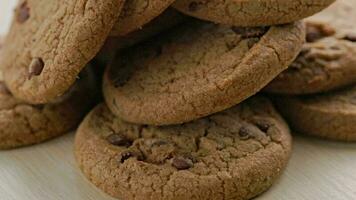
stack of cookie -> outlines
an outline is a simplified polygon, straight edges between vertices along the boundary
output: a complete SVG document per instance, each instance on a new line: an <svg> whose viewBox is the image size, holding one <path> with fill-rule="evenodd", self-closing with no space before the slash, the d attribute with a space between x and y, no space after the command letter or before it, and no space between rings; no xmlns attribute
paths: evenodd
<svg viewBox="0 0 356 200"><path fill-rule="evenodd" d="M21 0L16 10L12 26L1 50L0 64L3 80L0 89L0 148L12 148L41 142L66 132L80 123L82 116L98 101L97 86L102 86L104 101L97 106L85 117L78 129L75 141L75 153L79 166L91 182L112 196L123 199L250 199L268 189L279 176L285 167L291 152L291 138L288 126L267 98L257 93L267 85L266 92L296 94L315 93L337 88L356 82L352 54L355 37L348 34L346 15L353 15L353 3L342 0L328 10L307 20L306 27L301 20L322 10L331 4L334 0L305 0L301 1L285 0L250 0L246 1L228 0L176 0L135 1L113 0L81 1L74 0L56 1ZM306 104L304 98L279 96L274 98L282 112L297 130L313 133L321 121L332 120L336 117L345 130L351 131L348 110L352 110L352 89L323 97L315 97ZM314 109L313 102L319 105L313 116L302 118L309 109ZM317 118L325 110L320 106L326 106L329 110L322 119ZM325 66L339 67L328 75ZM102 67L96 65L107 65L104 74L100 76ZM314 22L320 19L326 22Z"/></svg>
<svg viewBox="0 0 356 200"><path fill-rule="evenodd" d="M279 75L265 90L268 92L280 94L288 96L279 96L275 99L276 104L281 112L296 131L303 133L330 139L345 141L356 141L356 88L354 84L356 84L356 25L352 19L356 19L356 1L352 0L340 0L324 11L305 20L307 28L307 42L304 46L301 53L288 70Z"/></svg>

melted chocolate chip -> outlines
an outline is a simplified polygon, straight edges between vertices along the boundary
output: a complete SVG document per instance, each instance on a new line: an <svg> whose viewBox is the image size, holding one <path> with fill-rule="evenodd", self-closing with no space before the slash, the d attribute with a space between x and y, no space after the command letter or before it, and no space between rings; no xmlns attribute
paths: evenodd
<svg viewBox="0 0 356 200"><path fill-rule="evenodd" d="M308 25L307 23L306 34L306 41L311 43L321 39L325 37L331 36L335 34L335 30L331 27L325 24L313 24L309 23Z"/></svg>
<svg viewBox="0 0 356 200"><path fill-rule="evenodd" d="M270 124L268 122L259 120L260 121L256 121L255 124L261 131L267 133L268 129L270 128Z"/></svg>
<svg viewBox="0 0 356 200"><path fill-rule="evenodd" d="M241 139L248 139L250 135L249 131L246 127L242 126L244 127L241 127L238 133Z"/></svg>
<svg viewBox="0 0 356 200"><path fill-rule="evenodd" d="M40 58L33 58L29 66L28 77L30 80L33 76L37 76L41 74L43 70L44 66L44 63L42 59Z"/></svg>
<svg viewBox="0 0 356 200"><path fill-rule="evenodd" d="M16 11L17 11L16 16L16 18L19 23L23 23L29 19L30 15L30 10L27 4L27 1L24 2L20 5Z"/></svg>
<svg viewBox="0 0 356 200"><path fill-rule="evenodd" d="M342 39L347 40L352 42L356 42L356 34L350 34L352 33L345 35L346 36Z"/></svg>
<svg viewBox="0 0 356 200"><path fill-rule="evenodd" d="M116 146L124 146L126 147L131 146L132 142L126 138L126 137L122 135L117 133L114 133L110 135L106 138L109 143Z"/></svg>
<svg viewBox="0 0 356 200"><path fill-rule="evenodd" d="M178 156L180 157L174 157L172 160L172 166L179 170L185 170L190 168L193 167L193 161L191 159L182 157L183 156Z"/></svg>
<svg viewBox="0 0 356 200"><path fill-rule="evenodd" d="M119 161L121 162L119 163L123 163L128 159L134 155L130 152L123 152L120 157Z"/></svg>
<svg viewBox="0 0 356 200"><path fill-rule="evenodd" d="M269 27L232 27L231 29L237 34L241 35L241 38L244 39L251 38L262 37L269 29Z"/></svg>
<svg viewBox="0 0 356 200"><path fill-rule="evenodd" d="M8 94L12 94L11 93L8 89L4 82L0 82L0 93L10 95Z"/></svg>
<svg viewBox="0 0 356 200"><path fill-rule="evenodd" d="M117 164L121 164L123 163L130 158L135 158L139 161L143 161L145 158L145 157L139 150L135 149L128 149L130 150L125 150L125 151L120 153L117 158Z"/></svg>

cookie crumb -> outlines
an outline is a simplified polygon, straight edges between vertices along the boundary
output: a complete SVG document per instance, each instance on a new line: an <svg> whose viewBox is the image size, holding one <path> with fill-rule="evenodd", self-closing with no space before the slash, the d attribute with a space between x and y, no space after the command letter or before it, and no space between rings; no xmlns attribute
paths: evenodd
<svg viewBox="0 0 356 200"><path fill-rule="evenodd" d="M185 158L181 156L177 157L174 157L172 160L172 166L179 170L185 170L190 168L193 167L193 161L188 158Z"/></svg>
<svg viewBox="0 0 356 200"><path fill-rule="evenodd" d="M44 66L44 63L42 59L37 57L38 58L33 58L29 66L28 77L29 81L33 76L37 76L41 74L43 70Z"/></svg>

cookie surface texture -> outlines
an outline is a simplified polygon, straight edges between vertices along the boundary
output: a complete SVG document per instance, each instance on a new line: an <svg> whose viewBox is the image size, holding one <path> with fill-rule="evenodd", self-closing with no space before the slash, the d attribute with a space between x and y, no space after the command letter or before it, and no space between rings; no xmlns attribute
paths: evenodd
<svg viewBox="0 0 356 200"><path fill-rule="evenodd" d="M278 108L283 115L288 121L292 128L293 128L300 133L313 135L319 137L335 140L346 141L356 141L356 87L354 86L342 90L313 96L295 97L279 97L275 99Z"/></svg>
<svg viewBox="0 0 356 200"><path fill-rule="evenodd" d="M54 101L46 104L34 105L29 104L17 99L12 95L3 82L0 82L0 149L7 149L25 146L42 142L64 134L75 128L80 122L88 110L92 107L95 102L94 85L93 75L89 71L86 73L81 73L80 78L64 96L58 98Z"/></svg>
<svg viewBox="0 0 356 200"><path fill-rule="evenodd" d="M184 13L201 19L223 24L238 26L265 26L289 23L299 20L312 15L320 11L330 5L335 0L277 0L273 1L267 0L177 0L173 5L173 7Z"/></svg>
<svg viewBox="0 0 356 200"><path fill-rule="evenodd" d="M143 27L144 25L148 23L167 9L175 0L127 0L118 20L116 22L110 34L112 36L124 36Z"/></svg>
<svg viewBox="0 0 356 200"><path fill-rule="evenodd" d="M238 106L215 115L182 125L160 127L137 125L127 123L114 116L104 104L97 106L85 119L78 130L75 142L75 150L77 162L85 175L92 183L107 193L119 199L152 200L178 200L189 199L210 200L235 199L240 200L249 199L268 189L284 169L289 157L291 149L291 139L288 127L276 112L268 100L261 97L255 97Z"/></svg>
<svg viewBox="0 0 356 200"><path fill-rule="evenodd" d="M100 49L118 17L124 2L123 0L90 0L86 1L80 0L65 0L61 1L53 0L20 0L15 12L14 18L8 35L5 40L5 46L2 53L5 59L1 59L0 64L3 71L6 84L14 96L27 102L32 103L46 103L65 93L74 82L81 69L93 58Z"/></svg>
<svg viewBox="0 0 356 200"><path fill-rule="evenodd" d="M120 52L108 68L104 77L104 96L111 111L126 120L133 123L163 125L187 122L225 109L237 104L256 93L281 72L291 63L299 52L305 37L303 24L298 23L280 26L246 29L226 27L198 21L191 21L181 25L167 33L136 47Z"/></svg>
<svg viewBox="0 0 356 200"><path fill-rule="evenodd" d="M354 22L356 19L356 1L340 0L327 9L316 15L305 20L307 25L307 42L304 46L302 52L291 66L284 72L279 75L265 90L269 92L284 94L310 94L324 92L337 89L349 85L356 83L356 49L356 25Z"/></svg>

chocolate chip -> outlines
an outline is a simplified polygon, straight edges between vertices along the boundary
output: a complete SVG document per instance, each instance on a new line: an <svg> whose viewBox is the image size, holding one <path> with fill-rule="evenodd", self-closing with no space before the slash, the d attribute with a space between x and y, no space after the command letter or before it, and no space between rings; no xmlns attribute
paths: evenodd
<svg viewBox="0 0 356 200"><path fill-rule="evenodd" d="M0 93L10 95L8 94L12 94L11 93L8 89L4 82L0 82Z"/></svg>
<svg viewBox="0 0 356 200"><path fill-rule="evenodd" d="M30 10L27 4L27 1L26 1L22 3L17 10L16 18L19 23L23 23L29 19L30 15Z"/></svg>
<svg viewBox="0 0 356 200"><path fill-rule="evenodd" d="M132 142L126 138L126 137L121 134L115 133L114 133L110 135L105 139L111 144L117 146L124 146L126 147L131 146Z"/></svg>
<svg viewBox="0 0 356 200"><path fill-rule="evenodd" d="M128 159L134 155L130 152L123 152L120 157L119 161L121 162L119 163L123 163Z"/></svg>
<svg viewBox="0 0 356 200"><path fill-rule="evenodd" d="M144 159L144 155L140 152L136 150L128 150L123 152L118 156L117 160L118 164L122 164L123 163L127 160L132 157L136 158L139 161L143 161Z"/></svg>
<svg viewBox="0 0 356 200"><path fill-rule="evenodd" d="M259 120L260 121L256 121L255 124L261 131L267 133L268 129L270 128L270 124L269 123L265 121Z"/></svg>
<svg viewBox="0 0 356 200"><path fill-rule="evenodd" d="M244 39L250 38L261 37L269 30L269 27L232 27L231 29L237 34L241 35L241 38Z"/></svg>
<svg viewBox="0 0 356 200"><path fill-rule="evenodd" d="M348 34L342 39L347 40L352 42L356 42L356 34L350 34L352 33Z"/></svg>
<svg viewBox="0 0 356 200"><path fill-rule="evenodd" d="M188 158L185 158L181 156L177 157L174 157L172 160L172 166L179 170L185 170L190 168L193 167L193 161Z"/></svg>
<svg viewBox="0 0 356 200"><path fill-rule="evenodd" d="M189 9L188 7L189 11L194 12L198 10L198 8L199 4L196 2L191 2L189 5Z"/></svg>
<svg viewBox="0 0 356 200"><path fill-rule="evenodd" d="M309 23L307 24L306 33L306 41L309 42L314 42L321 39L335 34L335 30L331 27L325 24L313 24Z"/></svg>
<svg viewBox="0 0 356 200"><path fill-rule="evenodd" d="M42 59L40 58L33 58L29 66L28 77L30 80L33 76L37 76L41 74L43 70L44 66L44 63Z"/></svg>
<svg viewBox="0 0 356 200"><path fill-rule="evenodd" d="M244 140L249 138L250 134L249 135L249 131L246 127L242 126L239 131L238 133L241 139L245 139Z"/></svg>

